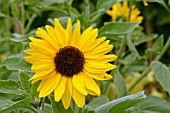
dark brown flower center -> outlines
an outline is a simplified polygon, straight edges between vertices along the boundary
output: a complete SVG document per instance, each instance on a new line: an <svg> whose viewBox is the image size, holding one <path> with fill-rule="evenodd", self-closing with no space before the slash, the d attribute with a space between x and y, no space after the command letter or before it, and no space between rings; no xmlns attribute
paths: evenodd
<svg viewBox="0 0 170 113"><path fill-rule="evenodd" d="M66 46L66 47L59 49L59 50L56 54L55 59L54 57L55 66L55 70L61 74L62 75L68 77L72 77L82 71L84 67L85 60L84 55L80 50L75 47L71 46Z"/></svg>

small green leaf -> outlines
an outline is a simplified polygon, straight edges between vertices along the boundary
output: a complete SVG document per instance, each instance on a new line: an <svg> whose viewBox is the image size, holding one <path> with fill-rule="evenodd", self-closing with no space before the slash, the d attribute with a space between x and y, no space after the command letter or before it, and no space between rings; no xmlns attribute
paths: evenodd
<svg viewBox="0 0 170 113"><path fill-rule="evenodd" d="M152 47L153 50L156 51L160 51L162 49L164 42L164 38L162 34L154 43L154 45Z"/></svg>
<svg viewBox="0 0 170 113"><path fill-rule="evenodd" d="M116 0L98 0L97 5L97 9L101 9L105 8L103 9L108 10L110 8L111 8L112 5L118 1Z"/></svg>
<svg viewBox="0 0 170 113"><path fill-rule="evenodd" d="M71 107L69 107L66 111L63 105L61 100L58 102L54 101L54 96L52 95L51 94L50 99L52 106L53 113L74 113Z"/></svg>
<svg viewBox="0 0 170 113"><path fill-rule="evenodd" d="M44 107L44 111L43 109L44 113L52 113L52 106L50 104L46 104L45 102Z"/></svg>
<svg viewBox="0 0 170 113"><path fill-rule="evenodd" d="M139 58L140 56L135 46L132 42L130 38L131 36L131 34L127 34L127 44L129 49L132 53L133 54L137 57Z"/></svg>
<svg viewBox="0 0 170 113"><path fill-rule="evenodd" d="M19 71L19 76L22 88L27 92L29 93L31 88L31 83L29 82L30 76L29 78L28 74L23 71Z"/></svg>
<svg viewBox="0 0 170 113"><path fill-rule="evenodd" d="M17 94L20 88L19 84L15 81L13 80L0 80L0 92L3 93L16 94Z"/></svg>
<svg viewBox="0 0 170 113"><path fill-rule="evenodd" d="M102 35L113 34L111 35L120 34L126 34L133 31L137 25L139 25L140 22L133 23L125 22L120 22L122 23L118 22L108 22L106 23L105 24L105 25L99 29L99 34L100 32L99 36Z"/></svg>
<svg viewBox="0 0 170 113"><path fill-rule="evenodd" d="M118 69L114 70L114 82L116 87L116 91L118 96L118 98L128 95L128 93L125 81L120 73Z"/></svg>
<svg viewBox="0 0 170 113"><path fill-rule="evenodd" d="M24 58L16 57L13 57L9 58L4 61L3 61L1 65L4 66L8 67L7 68L7 69L12 70L23 70L29 72L33 72L29 69L31 69L31 64L30 64L23 59Z"/></svg>
<svg viewBox="0 0 170 113"><path fill-rule="evenodd" d="M19 17L19 9L16 4L12 4L11 2L10 6L11 4L11 12L14 17Z"/></svg>
<svg viewBox="0 0 170 113"><path fill-rule="evenodd" d="M170 84L170 71L167 66L158 61L153 61L151 64L151 66L154 72L155 76L157 80L164 89L170 94L170 86L169 88Z"/></svg>
<svg viewBox="0 0 170 113"><path fill-rule="evenodd" d="M138 40L134 40L134 45L137 46L141 44L152 40L157 38L158 35L157 34L153 34L149 35L142 34L139 38Z"/></svg>
<svg viewBox="0 0 170 113"><path fill-rule="evenodd" d="M104 9L100 9L90 15L90 21L93 22L97 21L105 12L105 10Z"/></svg>
<svg viewBox="0 0 170 113"><path fill-rule="evenodd" d="M137 58L136 55L135 55L131 53L126 56L124 57L126 58L120 59L119 58L119 62L123 64L127 65L131 64L135 62ZM132 60L132 58L133 58L133 59Z"/></svg>
<svg viewBox="0 0 170 113"><path fill-rule="evenodd" d="M143 93L145 92L140 92L136 94L134 94L127 96L111 101L96 108L95 113L121 113L126 109L138 103L144 98L147 96Z"/></svg>

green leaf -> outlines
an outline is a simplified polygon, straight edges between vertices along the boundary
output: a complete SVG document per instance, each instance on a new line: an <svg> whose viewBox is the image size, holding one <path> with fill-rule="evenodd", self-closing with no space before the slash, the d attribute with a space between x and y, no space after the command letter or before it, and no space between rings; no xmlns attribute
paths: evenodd
<svg viewBox="0 0 170 113"><path fill-rule="evenodd" d="M46 104L45 102L44 107L44 113L52 113L52 106L50 104Z"/></svg>
<svg viewBox="0 0 170 113"><path fill-rule="evenodd" d="M126 109L138 103L144 98L147 96L143 93L145 92L139 92L139 93L127 96L111 101L96 108L95 113L121 113Z"/></svg>
<svg viewBox="0 0 170 113"><path fill-rule="evenodd" d="M114 83L116 87L116 91L118 96L118 98L128 95L128 93L125 81L120 73L118 69L114 70Z"/></svg>
<svg viewBox="0 0 170 113"><path fill-rule="evenodd" d="M136 55L135 55L131 53L126 56L124 57L126 58L120 59L119 58L119 62L126 65L129 65L135 62L137 58ZM133 58L133 59L132 60L132 58Z"/></svg>
<svg viewBox="0 0 170 113"><path fill-rule="evenodd" d="M102 35L113 34L111 35L118 34L126 34L133 31L137 25L139 25L140 22L133 23L125 22L120 22L122 23L118 22L108 22L106 23L105 24L105 25L99 29L99 33L101 33L98 35Z"/></svg>
<svg viewBox="0 0 170 113"><path fill-rule="evenodd" d="M116 0L98 0L97 5L97 9L101 9L105 8L103 9L108 10L110 8L111 8L112 5L118 1Z"/></svg>
<svg viewBox="0 0 170 113"><path fill-rule="evenodd" d="M98 106L102 106L101 105L106 103L109 102L109 98L107 96L103 95L98 97L97 97L91 101L91 102L86 105L89 106L93 108L97 108Z"/></svg>
<svg viewBox="0 0 170 113"><path fill-rule="evenodd" d="M19 71L19 76L22 88L28 93L30 92L31 87L31 83L29 82L30 76L29 78L28 74L23 71Z"/></svg>
<svg viewBox="0 0 170 113"><path fill-rule="evenodd" d="M153 34L149 35L142 34L139 38L138 40L134 40L134 45L137 46L141 44L152 40L157 38L158 35L157 34Z"/></svg>
<svg viewBox="0 0 170 113"><path fill-rule="evenodd" d="M71 107L69 107L66 111L63 105L61 100L58 102L54 101L54 96L52 95L51 94L50 99L52 106L53 113L74 113Z"/></svg>
<svg viewBox="0 0 170 113"><path fill-rule="evenodd" d="M19 17L19 12L20 14L19 9L16 4L11 3L10 6L11 4L11 12L14 17Z"/></svg>
<svg viewBox="0 0 170 113"><path fill-rule="evenodd" d="M164 38L162 34L154 43L154 44L151 49L153 49L155 51L160 51L162 49L164 42Z"/></svg>
<svg viewBox="0 0 170 113"><path fill-rule="evenodd" d="M17 94L20 88L19 84L15 81L11 80L0 80L0 92L3 93L16 94Z"/></svg>
<svg viewBox="0 0 170 113"><path fill-rule="evenodd" d="M100 9L90 15L90 21L93 22L97 21L105 12L105 10L104 9Z"/></svg>
<svg viewBox="0 0 170 113"><path fill-rule="evenodd" d="M132 42L130 38L131 36L131 34L127 34L127 44L129 49L132 53L133 54L137 57L139 58L140 56L135 46Z"/></svg>
<svg viewBox="0 0 170 113"><path fill-rule="evenodd" d="M170 94L170 86L169 88L170 84L170 78L169 74L170 76L170 71L167 66L158 61L153 61L151 64L151 66L154 72L155 76L157 80L164 89L165 90Z"/></svg>
<svg viewBox="0 0 170 113"><path fill-rule="evenodd" d="M1 66L6 66L7 69L12 70L23 70L29 72L33 72L29 69L31 69L31 64L30 64L23 59L24 58L16 57L12 57L10 58L9 58L2 62Z"/></svg>
<svg viewBox="0 0 170 113"><path fill-rule="evenodd" d="M33 110L34 109L30 107L30 98L26 98L22 100L14 102L15 101L12 101L0 96L0 103L1 101L0 108L0 112L2 113L4 111L15 108L20 107L24 107L29 108Z"/></svg>

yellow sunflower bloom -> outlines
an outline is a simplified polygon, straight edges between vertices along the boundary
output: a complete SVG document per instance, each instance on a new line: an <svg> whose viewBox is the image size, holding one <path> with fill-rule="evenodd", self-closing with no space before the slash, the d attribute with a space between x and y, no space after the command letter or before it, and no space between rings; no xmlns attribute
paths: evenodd
<svg viewBox="0 0 170 113"><path fill-rule="evenodd" d="M126 21L128 20L128 16L130 8L128 6L128 2L126 1L124 1L122 5L120 2L117 2L117 3L113 5L111 10L107 10L106 13L111 16L113 21ZM133 4L132 9L132 11L130 16L130 20L128 21L133 22L138 22L143 20L143 16L139 16L140 12L141 13Z"/></svg>
<svg viewBox="0 0 170 113"><path fill-rule="evenodd" d="M147 0L143 0L143 4L146 6L148 6Z"/></svg>
<svg viewBox="0 0 170 113"><path fill-rule="evenodd" d="M81 35L80 28L80 22L78 21L73 31L72 30L72 23L69 17L67 27L66 29L63 28L58 19L54 18L54 28L48 25L45 25L46 31L39 27L35 34L41 39L30 37L31 42L29 43L30 49L24 51L32 56L26 56L24 59L32 64L31 69L36 72L34 76L30 79L34 83L41 79L41 82L37 90L39 93L39 98L44 97L48 95L54 91L54 98L57 102L61 99L66 110L70 105L71 97L74 100L78 107L82 108L85 103L85 96L88 94L99 96L100 94L100 90L98 86L93 79L102 80L107 80L113 77L105 72L113 69L117 67L109 62L114 60L118 57L114 54L110 54L104 55L111 51L114 45L109 44L109 40L105 41L106 37L96 38L98 34L98 28L94 29L91 27L87 28Z"/></svg>

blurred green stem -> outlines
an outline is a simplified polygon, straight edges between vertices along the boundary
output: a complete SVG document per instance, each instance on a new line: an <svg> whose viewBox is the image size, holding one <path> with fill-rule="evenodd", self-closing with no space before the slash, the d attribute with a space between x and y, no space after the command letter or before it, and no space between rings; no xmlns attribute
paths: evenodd
<svg viewBox="0 0 170 113"><path fill-rule="evenodd" d="M89 20L90 17L90 4L89 0L85 0L86 6L86 15Z"/></svg>
<svg viewBox="0 0 170 113"><path fill-rule="evenodd" d="M25 28L24 33L27 33L29 30L31 25L35 18L36 18L37 14L34 13L30 18L28 21L28 23Z"/></svg>
<svg viewBox="0 0 170 113"><path fill-rule="evenodd" d="M149 71L150 73L151 68L150 64L149 67L144 71L143 72L139 78L131 84L131 85L128 90L130 91L145 77L145 75L146 77ZM167 50L170 45L170 35L165 45L160 53L157 57L156 60L160 60Z"/></svg>
<svg viewBox="0 0 170 113"><path fill-rule="evenodd" d="M24 35L25 23L25 9L24 2L22 2L21 5L21 23L22 21L21 26L21 34Z"/></svg>
<svg viewBox="0 0 170 113"><path fill-rule="evenodd" d="M127 37L128 35L126 33L121 43L121 44L117 57L118 55L118 59L120 57L122 53L125 46ZM128 23L130 21L130 17L132 10L133 0L130 0L130 8L127 20ZM116 66L118 63L117 59L115 62Z"/></svg>

